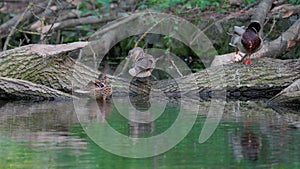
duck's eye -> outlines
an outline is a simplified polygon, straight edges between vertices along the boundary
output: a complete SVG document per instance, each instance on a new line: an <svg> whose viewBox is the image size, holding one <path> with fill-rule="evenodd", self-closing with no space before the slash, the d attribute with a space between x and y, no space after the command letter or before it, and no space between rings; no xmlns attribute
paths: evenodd
<svg viewBox="0 0 300 169"><path fill-rule="evenodd" d="M104 88L105 86L105 84L101 82L97 82L96 85L100 88Z"/></svg>
<svg viewBox="0 0 300 169"><path fill-rule="evenodd" d="M102 83L100 83L99 86L100 88L104 88L106 86Z"/></svg>

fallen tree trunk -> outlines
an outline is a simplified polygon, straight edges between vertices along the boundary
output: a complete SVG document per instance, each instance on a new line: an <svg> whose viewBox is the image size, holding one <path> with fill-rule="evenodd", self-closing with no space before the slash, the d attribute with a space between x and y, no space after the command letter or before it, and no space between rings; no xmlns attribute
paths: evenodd
<svg viewBox="0 0 300 169"><path fill-rule="evenodd" d="M237 63L225 65L222 67L212 67L189 76L177 79L174 81L160 81L156 83L157 88L166 93L185 93L188 95L195 95L200 94L200 96L207 97L213 91L211 87L213 86L218 89L226 89L227 97L231 98L246 99L269 98L275 95L294 81L300 77L300 59L290 60L283 60L264 58L263 59L255 60L252 66L247 66L241 63ZM217 68L220 69L213 72L216 74L225 74L217 77L224 79L222 79L225 84L218 84L218 86L211 84L217 80L213 77L210 77L207 72ZM196 83L198 88L193 88L190 86L195 86ZM180 88L177 86L184 86Z"/></svg>
<svg viewBox="0 0 300 169"><path fill-rule="evenodd" d="M74 52L78 51L86 46L89 50L89 42L77 42L75 43L66 44L60 45L41 45L37 44L24 46L10 50L5 51L0 53L0 77L5 77L25 80L37 84L44 85L53 89L68 93L71 93L73 89L80 88L86 85L90 81L95 79L101 73L98 71L90 68L82 64L77 62L69 56ZM123 84L123 79L108 76L113 84L116 88ZM0 90L4 90L4 86L0 86ZM121 89L115 91L122 91L125 87L121 87Z"/></svg>
<svg viewBox="0 0 300 169"><path fill-rule="evenodd" d="M25 80L35 83L47 86L57 90L63 91L68 93L72 91L72 81L76 85L73 87L81 87L77 86L88 80L92 79L96 77L96 72L80 64L76 64L76 62L68 56L68 52L75 51L89 44L86 42L80 42L78 43L73 43L65 45L29 45L2 52L0 55L0 76Z"/></svg>
<svg viewBox="0 0 300 169"><path fill-rule="evenodd" d="M210 97L211 92L215 90L219 90L223 89L227 91L227 96L231 98L247 99L252 98L269 98L275 95L294 81L300 78L300 59L290 60L281 60L266 58L254 60L253 65L249 66L238 63L215 67L211 67L196 73L172 80L165 80L153 82L151 86L153 93L158 92L166 94L168 96L173 96L177 97L181 95L185 95L191 97L199 98L199 94L204 97ZM5 77L21 79L35 83L44 85L57 90L70 93L72 89L82 87L90 81L96 78L100 72L76 62L68 55L72 51L80 49L89 45L89 43L84 42L80 43L75 43L64 45L30 45L2 52L0 55L0 76ZM107 76L112 86L115 95L124 95L128 94L129 86L128 80L111 76ZM135 84L136 88L132 88L133 90L138 89L140 84ZM216 85L221 79L222 83Z"/></svg>

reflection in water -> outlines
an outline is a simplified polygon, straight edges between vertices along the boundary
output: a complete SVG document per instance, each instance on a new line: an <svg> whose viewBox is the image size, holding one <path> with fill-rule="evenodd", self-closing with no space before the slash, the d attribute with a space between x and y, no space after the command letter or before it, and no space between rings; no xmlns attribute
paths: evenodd
<svg viewBox="0 0 300 169"><path fill-rule="evenodd" d="M135 138L146 137L150 137L152 134L154 130L154 125L153 118L150 111L151 104L150 101L150 93L151 85L148 78L134 78L131 82L129 87L130 91L130 101L134 108L133 111L129 111L129 123L128 121L129 127L129 136ZM135 87L138 83L139 87L135 89Z"/></svg>
<svg viewBox="0 0 300 169"><path fill-rule="evenodd" d="M192 102L188 100L185 104L186 108L191 104L200 104L199 117L193 128L185 139L168 152L152 158L140 159L130 159L113 155L102 149L89 138L78 122L77 116L89 123L103 124L102 120L108 120L116 130L120 131L132 137L148 137L164 131L173 123L178 115L173 112L181 106L167 106L164 113L155 120L155 128L153 120L153 112L149 111L149 107L155 107L155 103L150 106L149 98L131 98L131 102L136 108L136 112L132 111L127 113L136 120L129 121L121 116L117 116L118 112L110 101L105 104L83 100L78 105L82 111L75 113L72 102L43 102L37 103L15 102L0 102L0 168L101 168L105 169L110 168L194 168L300 168L300 134L299 129L290 129L289 124L300 120L299 113L290 114L286 109L284 113L278 113L268 107L262 102L230 102L226 105L222 120L215 132L209 140L202 144L198 143L199 132L205 119L209 102ZM109 138L112 143L118 143L122 147L122 140L117 140L113 138ZM127 103L122 98L116 101ZM128 105L124 104L123 109Z"/></svg>
<svg viewBox="0 0 300 169"><path fill-rule="evenodd" d="M245 124L245 128L242 134L241 139L242 150L243 154L247 159L252 160L254 161L258 159L260 149L261 145L261 142L259 137L251 130L250 125L251 122L250 121L246 121Z"/></svg>
<svg viewBox="0 0 300 169"><path fill-rule="evenodd" d="M254 133L250 127L252 127L248 124L245 124L245 128L241 131L240 131L236 129L233 135L231 135L231 144L233 152L234 158L235 156L236 161L240 162L243 159L247 159L253 161L259 160L258 159L260 150L262 145L261 140L261 138Z"/></svg>
<svg viewBox="0 0 300 169"><path fill-rule="evenodd" d="M262 144L261 142L261 138L256 134L255 134L251 128L252 120L248 117L246 117L246 118L242 124L243 124L243 129L241 130L235 129L234 134L231 135L231 144L233 151L233 156L234 154L236 160L240 162L243 158L249 160L254 161L258 160L259 154ZM240 101L237 101L237 109L236 111L234 106L233 109L234 113L235 111L236 122L241 123L237 120L242 117L241 116L242 112L240 110Z"/></svg>
<svg viewBox="0 0 300 169"><path fill-rule="evenodd" d="M88 99L85 105L85 106L89 108L89 111L86 111L89 113L87 113L89 118L87 119L90 121L104 122L108 117L111 113L112 109L111 101L109 100L104 101L98 100Z"/></svg>
<svg viewBox="0 0 300 169"><path fill-rule="evenodd" d="M134 96L136 97L130 96L130 100L135 109L133 111L129 112L129 123L128 121L129 127L129 136L135 138L146 137L150 137L154 130L154 123L152 120L153 118L150 111L149 110L151 106L149 98L149 96Z"/></svg>

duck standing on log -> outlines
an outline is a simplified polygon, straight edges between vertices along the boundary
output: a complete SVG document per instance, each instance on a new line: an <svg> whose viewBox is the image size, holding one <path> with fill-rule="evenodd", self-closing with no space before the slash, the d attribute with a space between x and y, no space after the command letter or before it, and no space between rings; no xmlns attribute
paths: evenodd
<svg viewBox="0 0 300 169"><path fill-rule="evenodd" d="M149 77L154 69L155 67L155 61L152 55L145 53L144 52L142 48L138 47L136 47L129 51L129 57L132 61L134 64L133 69L132 67L129 71L129 74L135 77L142 78Z"/></svg>
<svg viewBox="0 0 300 169"><path fill-rule="evenodd" d="M133 67L129 70L129 74L134 77L130 83L130 93L134 95L142 95L146 96L149 95L151 88L149 77L154 69L155 67L155 60L153 56L144 52L142 48L138 47L136 47L129 51L129 52L128 56L133 63Z"/></svg>
<svg viewBox="0 0 300 169"><path fill-rule="evenodd" d="M244 64L252 64L252 62L250 58L251 54L252 54L261 49L263 43L262 39L259 34L261 27L260 23L256 22L251 22L247 28L246 27L246 31L243 27L235 26L233 31L231 40L232 41L228 44L236 48L235 52L234 60L237 61L241 59L240 55L238 55L238 51L243 52L241 53L246 53L248 58L244 60L243 61ZM243 60L245 58L244 56Z"/></svg>

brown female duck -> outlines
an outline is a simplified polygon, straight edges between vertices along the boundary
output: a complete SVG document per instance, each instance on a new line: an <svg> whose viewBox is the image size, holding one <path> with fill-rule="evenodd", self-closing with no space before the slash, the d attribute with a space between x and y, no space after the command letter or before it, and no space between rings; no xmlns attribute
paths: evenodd
<svg viewBox="0 0 300 169"><path fill-rule="evenodd" d="M75 90L75 93L80 94L86 95L92 98L96 98L98 100L102 101L106 101L106 99L112 95L112 88L108 81L107 82L106 74L100 74L98 78L94 80L89 82L82 90Z"/></svg>
<svg viewBox="0 0 300 169"><path fill-rule="evenodd" d="M135 47L137 48L133 48L130 52L129 50L129 57L132 61L134 64L133 69L132 67L129 71L129 74L135 77L142 78L149 77L154 69L155 67L155 60L152 55L145 53L142 48L138 47Z"/></svg>

